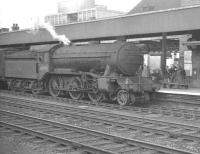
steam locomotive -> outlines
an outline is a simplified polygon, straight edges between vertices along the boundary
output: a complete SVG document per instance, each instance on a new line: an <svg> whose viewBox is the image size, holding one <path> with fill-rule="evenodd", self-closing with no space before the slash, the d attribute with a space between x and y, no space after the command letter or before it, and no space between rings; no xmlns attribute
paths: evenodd
<svg viewBox="0 0 200 154"><path fill-rule="evenodd" d="M105 99L116 101L121 105L125 105L135 102L137 98L143 98L147 101L149 100L151 92L155 91L159 86L149 78L142 77L140 71L143 64L143 56L146 51L145 45L130 43L132 42L122 42L118 41L111 44L98 44L76 45L65 46L61 44L44 46L37 49L6 49L0 53L0 78L2 82L6 82L9 89L16 91L32 91L33 94L38 94L42 92L49 92L52 96L57 97L63 95L69 95L72 99L77 100L87 97L92 101L99 102Z"/></svg>

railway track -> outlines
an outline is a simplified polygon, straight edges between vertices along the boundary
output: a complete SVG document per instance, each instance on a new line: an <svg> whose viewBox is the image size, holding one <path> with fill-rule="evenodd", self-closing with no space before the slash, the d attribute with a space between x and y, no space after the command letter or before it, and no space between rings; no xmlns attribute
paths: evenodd
<svg viewBox="0 0 200 154"><path fill-rule="evenodd" d="M97 107L114 110L119 111L124 111L128 113L132 113L144 115L150 115L152 114L158 118L162 118L165 117L169 118L171 117L177 119L178 119L178 121L182 120L186 120L193 121L200 120L200 108L199 108L195 106L192 107L176 105L173 106L169 105L150 105L143 107L143 104L139 106L120 106L116 104L107 103L101 102L102 103L97 103L85 100L73 100L68 98L64 98L60 97L56 98L50 96L44 95L33 95L29 93L23 93L7 91L0 91L3 94L7 94L11 95L28 97L34 99L38 99L50 101L54 101L59 102L65 104L80 105L84 105L93 107ZM169 101L166 100L164 101L169 103Z"/></svg>
<svg viewBox="0 0 200 154"><path fill-rule="evenodd" d="M27 101L23 102L20 99L19 102L15 101L15 103L9 103L7 98L7 103L5 99L4 106L0 107L6 110L10 109L9 110L20 113L29 114L29 116L36 115L45 119L50 120L54 119L56 121L62 122L72 125L77 125L81 127L88 128L106 133L110 135L114 135L120 137L132 140L135 139L139 140L143 142L152 142L153 139L155 144L171 147L171 148L175 147L179 147L179 149L188 149L182 152L195 153L199 153L200 148L196 151L191 149L195 147L199 147L200 136L199 127L183 125L172 123L147 119L143 118L139 118L127 116L122 116L117 114L113 114L89 110L75 107L71 107L55 105L35 103L31 103ZM142 141L141 138L145 138ZM159 143L165 144L163 145Z"/></svg>
<svg viewBox="0 0 200 154"><path fill-rule="evenodd" d="M31 116L24 115L0 110L1 119L0 123L1 129L5 128L14 130L33 135L40 137L44 139L49 139L57 142L61 144L68 145L76 146L76 147L84 149L84 151L91 152L108 154L125 153L140 153L147 154L159 153L188 154L189 152L177 149L173 149L159 145L137 140L132 140L125 138L113 136L106 133L102 133L102 132L71 125L67 124L63 124L56 122L51 121L42 119L43 118L38 118Z"/></svg>

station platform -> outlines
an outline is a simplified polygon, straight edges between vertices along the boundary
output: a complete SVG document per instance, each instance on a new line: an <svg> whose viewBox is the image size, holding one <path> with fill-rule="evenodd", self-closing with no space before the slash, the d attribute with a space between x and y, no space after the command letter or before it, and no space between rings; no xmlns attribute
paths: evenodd
<svg viewBox="0 0 200 154"><path fill-rule="evenodd" d="M178 94L189 95L193 95L200 96L200 88L195 88L181 89L174 89L176 88L172 89L174 88L169 89L167 88L162 88L157 92L163 93L167 93Z"/></svg>

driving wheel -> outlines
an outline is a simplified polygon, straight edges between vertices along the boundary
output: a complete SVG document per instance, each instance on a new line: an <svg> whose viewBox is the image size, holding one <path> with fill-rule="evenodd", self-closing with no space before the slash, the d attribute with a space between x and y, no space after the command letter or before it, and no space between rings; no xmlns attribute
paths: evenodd
<svg viewBox="0 0 200 154"><path fill-rule="evenodd" d="M91 101L94 102L100 102L103 98L104 97L103 93L102 93L97 90L98 91L88 92L88 96Z"/></svg>
<svg viewBox="0 0 200 154"><path fill-rule="evenodd" d="M58 97L61 93L60 89L59 91L60 83L59 78L57 77L51 77L49 81L49 85L48 88L49 86L49 91L50 95L54 97Z"/></svg>
<svg viewBox="0 0 200 154"><path fill-rule="evenodd" d="M70 88L69 94L72 99L77 100L82 99L84 95L84 93L80 92L81 87L82 89L82 84L80 79L79 78L76 78L72 79L72 80L69 87L70 87L69 90Z"/></svg>

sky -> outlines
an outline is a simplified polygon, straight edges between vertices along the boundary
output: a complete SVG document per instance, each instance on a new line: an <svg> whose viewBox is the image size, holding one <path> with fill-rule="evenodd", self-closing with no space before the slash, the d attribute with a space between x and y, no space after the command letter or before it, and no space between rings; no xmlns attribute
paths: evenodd
<svg viewBox="0 0 200 154"><path fill-rule="evenodd" d="M29 28L32 23L33 25L34 20L39 17L41 18L45 16L45 15L57 13L57 4L58 0L0 0L0 27L11 27L13 23L18 23L19 26L23 28ZM135 5L141 1L142 0L96 0L96 4L102 5L106 5L109 9L114 10L127 12L131 10Z"/></svg>

